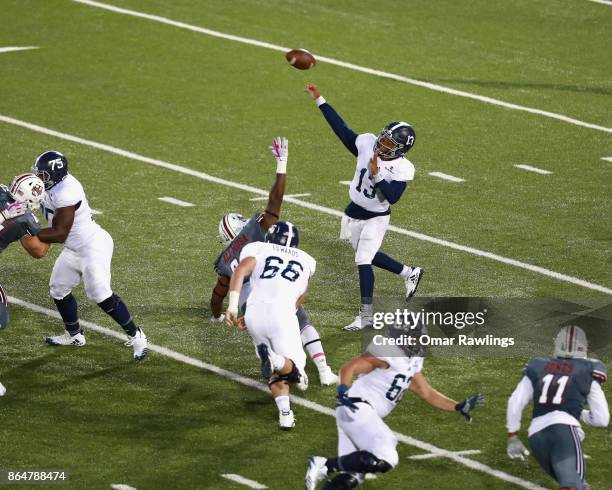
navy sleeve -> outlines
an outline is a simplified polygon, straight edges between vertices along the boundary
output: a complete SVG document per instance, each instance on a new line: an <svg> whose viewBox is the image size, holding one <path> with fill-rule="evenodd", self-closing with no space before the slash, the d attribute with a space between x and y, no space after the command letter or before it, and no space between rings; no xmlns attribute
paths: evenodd
<svg viewBox="0 0 612 490"><path fill-rule="evenodd" d="M393 181L389 182L385 180L381 180L380 182L375 185L375 188L380 190L384 197L390 204L394 204L399 201L403 193L407 187L407 183L403 181Z"/></svg>
<svg viewBox="0 0 612 490"><path fill-rule="evenodd" d="M326 102L319 107L329 125L344 145L355 157L359 154L355 143L358 135L348 127L346 123L334 109Z"/></svg>

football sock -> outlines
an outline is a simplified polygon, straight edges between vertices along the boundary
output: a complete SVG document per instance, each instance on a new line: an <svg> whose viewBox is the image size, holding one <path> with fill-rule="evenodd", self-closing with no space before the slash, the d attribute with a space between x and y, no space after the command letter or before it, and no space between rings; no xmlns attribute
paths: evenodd
<svg viewBox="0 0 612 490"><path fill-rule="evenodd" d="M118 295L113 293L112 296L97 304L122 327L129 336L134 336L136 333L138 328L135 324L125 304Z"/></svg>
<svg viewBox="0 0 612 490"><path fill-rule="evenodd" d="M371 304L373 296L374 288L374 275L373 268L371 264L362 264L358 265L361 300L361 304Z"/></svg>
<svg viewBox="0 0 612 490"><path fill-rule="evenodd" d="M413 269L412 267L406 266L404 265L402 270L400 274L402 278L407 279L410 275Z"/></svg>
<svg viewBox="0 0 612 490"><path fill-rule="evenodd" d="M318 332L314 326L310 325L306 325L301 331L300 333L303 346L305 348L318 369L321 369L327 366L326 359L322 344Z"/></svg>
<svg viewBox="0 0 612 490"><path fill-rule="evenodd" d="M380 251L375 254L372 264L375 266L391 272L395 274L402 274L406 267L402 264L397 261L386 254Z"/></svg>
<svg viewBox="0 0 612 490"><path fill-rule="evenodd" d="M54 298L54 301L65 325L65 329L73 336L80 332L80 327L78 319L77 304L76 300L73 295L70 293L62 299L58 300Z"/></svg>
<svg viewBox="0 0 612 490"><path fill-rule="evenodd" d="M361 450L341 456L333 458L328 458L326 464L328 472L337 472L339 471L355 473L375 473L379 472L384 473L392 468L390 464L385 461L378 458L373 454L368 451Z"/></svg>
<svg viewBox="0 0 612 490"><path fill-rule="evenodd" d="M290 409L290 397L288 396L281 396L274 398L274 399L277 405L279 412L288 412Z"/></svg>

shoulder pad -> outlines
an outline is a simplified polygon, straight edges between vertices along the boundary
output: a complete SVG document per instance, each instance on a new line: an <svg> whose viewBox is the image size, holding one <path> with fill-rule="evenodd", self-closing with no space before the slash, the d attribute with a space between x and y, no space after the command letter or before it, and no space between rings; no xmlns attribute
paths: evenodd
<svg viewBox="0 0 612 490"><path fill-rule="evenodd" d="M607 380L607 369L605 365L601 361L597 360L591 360L592 366L592 373L593 378L601 384Z"/></svg>

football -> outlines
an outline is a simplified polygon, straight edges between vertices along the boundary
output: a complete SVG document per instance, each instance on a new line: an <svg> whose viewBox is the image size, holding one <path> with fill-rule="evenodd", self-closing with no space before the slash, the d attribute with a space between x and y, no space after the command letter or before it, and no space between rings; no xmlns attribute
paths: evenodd
<svg viewBox="0 0 612 490"><path fill-rule="evenodd" d="M312 68L316 64L316 60L312 54L308 51L304 49L294 49L286 53L286 58L290 65L298 69L302 70L306 70Z"/></svg>

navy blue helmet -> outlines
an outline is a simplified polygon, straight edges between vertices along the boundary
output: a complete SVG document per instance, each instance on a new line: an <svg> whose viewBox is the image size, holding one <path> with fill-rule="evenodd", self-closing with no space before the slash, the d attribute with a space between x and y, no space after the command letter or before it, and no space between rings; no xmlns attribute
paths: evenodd
<svg viewBox="0 0 612 490"><path fill-rule="evenodd" d="M68 161L64 155L56 151L50 150L52 151L46 151L39 155L36 159L33 166L33 173L43 181L46 190L50 189L63 180L68 175Z"/></svg>
<svg viewBox="0 0 612 490"><path fill-rule="evenodd" d="M413 128L408 123L400 121L394 121L385 126L379 135L376 142L375 150L379 157L384 160L389 160L403 157L410 149L414 145L415 139L415 133Z"/></svg>
<svg viewBox="0 0 612 490"><path fill-rule="evenodd" d="M265 236L265 242L273 243L284 246L297 247L299 242L299 233L298 228L289 222L280 221L270 227Z"/></svg>

